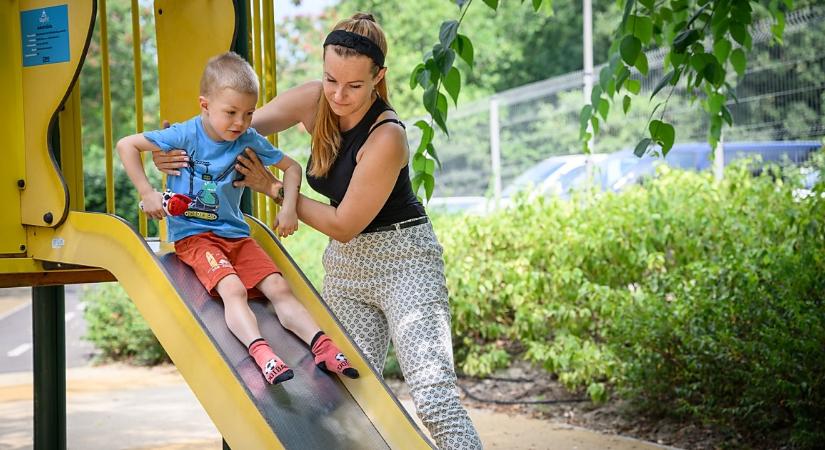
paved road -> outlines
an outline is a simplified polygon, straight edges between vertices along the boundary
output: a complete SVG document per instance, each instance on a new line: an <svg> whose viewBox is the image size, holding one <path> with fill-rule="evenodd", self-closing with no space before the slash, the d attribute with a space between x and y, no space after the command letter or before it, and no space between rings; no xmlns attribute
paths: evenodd
<svg viewBox="0 0 825 450"><path fill-rule="evenodd" d="M69 449L98 450L219 450L221 446L220 434L173 366L147 368L118 365L71 368L67 372L67 440ZM484 410L470 409L469 413L479 431L486 450L675 450L668 447L618 436L606 435L550 421L510 415ZM27 450L32 448L32 400L31 375L24 373L0 374L0 450ZM411 399L402 397L402 405L412 413Z"/></svg>
<svg viewBox="0 0 825 450"><path fill-rule="evenodd" d="M0 373L17 372L23 372L32 370L33 359L32 346L32 321L31 292L30 288L12 288L10 289L0 289ZM83 305L80 301L81 285L66 286L65 301L66 353L67 367L81 367L87 365L93 356L95 349L91 343L82 339L86 332L86 324L83 318Z"/></svg>

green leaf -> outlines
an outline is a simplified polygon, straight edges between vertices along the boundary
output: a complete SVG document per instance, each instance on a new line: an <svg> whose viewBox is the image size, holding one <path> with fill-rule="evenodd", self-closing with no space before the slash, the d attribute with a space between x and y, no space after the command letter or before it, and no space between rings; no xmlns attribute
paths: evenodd
<svg viewBox="0 0 825 450"><path fill-rule="evenodd" d="M694 29L689 29L682 32L675 37L673 41L673 51L677 53L684 53L690 45L699 40L700 36L700 32Z"/></svg>
<svg viewBox="0 0 825 450"><path fill-rule="evenodd" d="M466 36L459 33L456 37L451 46L455 51L460 58L465 61L468 65L472 67L474 58L474 49L471 40Z"/></svg>
<svg viewBox="0 0 825 450"><path fill-rule="evenodd" d="M455 105L457 106L457 102L461 87L461 76L459 72L454 66L443 80L443 84L445 89L450 96L453 100Z"/></svg>
<svg viewBox="0 0 825 450"><path fill-rule="evenodd" d="M626 81L625 86L626 90L636 95L640 94L641 84L639 80L631 79L630 79Z"/></svg>
<svg viewBox="0 0 825 450"><path fill-rule="evenodd" d="M604 66L601 70L599 74L599 84L603 91L607 92L609 84L612 79L612 74L609 66Z"/></svg>
<svg viewBox="0 0 825 450"><path fill-rule="evenodd" d="M619 90L630 75L630 72L627 66L621 65L619 72L616 77L616 90Z"/></svg>
<svg viewBox="0 0 825 450"><path fill-rule="evenodd" d="M583 106L580 115L580 136L582 136L586 133L588 122L591 116L592 116L593 108L590 104Z"/></svg>
<svg viewBox="0 0 825 450"><path fill-rule="evenodd" d="M650 97L652 98L672 80L676 73L676 70L672 70L662 77L662 78L657 84L652 92Z"/></svg>
<svg viewBox="0 0 825 450"><path fill-rule="evenodd" d="M499 0L483 0L484 3L489 7L494 10L497 10L499 2L497 1Z"/></svg>
<svg viewBox="0 0 825 450"><path fill-rule="evenodd" d="M594 115L595 116L591 116L590 122L591 122L594 133L597 134L599 133L599 121L598 117Z"/></svg>
<svg viewBox="0 0 825 450"><path fill-rule="evenodd" d="M675 138L675 129L671 124L663 122L659 120L652 120L649 126L649 129L651 138L661 146L663 156L666 156L674 144Z"/></svg>
<svg viewBox="0 0 825 450"><path fill-rule="evenodd" d="M689 4L688 0L672 0L671 3L674 12L682 11L688 8L688 4Z"/></svg>
<svg viewBox="0 0 825 450"><path fill-rule="evenodd" d="M419 172L415 172L415 176L411 179L412 188L415 194L418 195L418 192L422 184L424 174Z"/></svg>
<svg viewBox="0 0 825 450"><path fill-rule="evenodd" d="M442 75L447 75L452 67L455 60L455 51L449 47L444 47L440 44L436 44L433 49L433 57Z"/></svg>
<svg viewBox="0 0 825 450"><path fill-rule="evenodd" d="M635 0L624 0L626 1L622 19L619 29L623 29L626 24L631 12L632 11L635 4Z"/></svg>
<svg viewBox="0 0 825 450"><path fill-rule="evenodd" d="M725 100L725 96L721 94L717 93L712 93L708 98L708 105L709 111L712 115L716 115L720 113L721 109L724 104Z"/></svg>
<svg viewBox="0 0 825 450"><path fill-rule="evenodd" d="M634 150L635 155L640 158L645 154L652 141L650 138L644 138L637 144Z"/></svg>
<svg viewBox="0 0 825 450"><path fill-rule="evenodd" d="M740 77L744 75L746 68L746 59L744 51L740 48L736 48L731 54L730 57L730 61L735 70Z"/></svg>
<svg viewBox="0 0 825 450"><path fill-rule="evenodd" d="M425 159L425 166L423 171L427 174L430 175L434 175L436 167L436 162L432 159Z"/></svg>
<svg viewBox="0 0 825 450"><path fill-rule="evenodd" d="M598 110L600 114L606 122L609 111L610 106L609 102L605 99L600 99L599 103L598 104Z"/></svg>
<svg viewBox="0 0 825 450"><path fill-rule="evenodd" d="M600 100L602 92L600 87L595 85L592 89L590 99L592 105L597 106Z"/></svg>
<svg viewBox="0 0 825 450"><path fill-rule="evenodd" d="M630 66L634 66L641 52L641 41L636 36L630 35L626 35L621 42L620 51L623 61Z"/></svg>
<svg viewBox="0 0 825 450"><path fill-rule="evenodd" d="M748 34L745 25L740 23L732 23L729 30L733 39L741 45L745 46L748 39Z"/></svg>
<svg viewBox="0 0 825 450"><path fill-rule="evenodd" d="M639 0L639 3L646 7L649 11L653 12L654 8L655 0Z"/></svg>
<svg viewBox="0 0 825 450"><path fill-rule="evenodd" d="M425 194L428 201L432 197L433 189L434 191L435 180L433 176L429 174L423 174L423 182L425 189Z"/></svg>
<svg viewBox="0 0 825 450"><path fill-rule="evenodd" d="M729 126L733 126L733 120L730 112L726 105L723 105L721 110L722 118L727 122Z"/></svg>
<svg viewBox="0 0 825 450"><path fill-rule="evenodd" d="M448 102L446 96L438 91L436 107L442 117L446 122L448 114Z"/></svg>
<svg viewBox="0 0 825 450"><path fill-rule="evenodd" d="M426 148L426 154L432 158L437 163L439 168L441 167L441 162L439 158L435 148L432 143L429 143Z"/></svg>
<svg viewBox="0 0 825 450"><path fill-rule="evenodd" d="M717 59L720 63L724 63L727 59L729 55L732 48L732 43L728 40L723 38L716 41L714 45L713 52Z"/></svg>
<svg viewBox="0 0 825 450"><path fill-rule="evenodd" d="M425 171L427 158L422 154L417 154L413 158L412 165L413 169L416 173Z"/></svg>
<svg viewBox="0 0 825 450"><path fill-rule="evenodd" d="M425 65L423 63L419 63L414 69L411 73L410 80L410 89L414 89L419 83L419 78L422 73L425 69ZM430 76L425 77L428 79ZM424 87L426 86L421 86Z"/></svg>
<svg viewBox="0 0 825 450"><path fill-rule="evenodd" d="M431 143L434 136L434 130L429 124L422 120L418 120L414 125L419 128L422 132L422 136L418 146L416 150L416 154L423 152L427 147Z"/></svg>
<svg viewBox="0 0 825 450"><path fill-rule="evenodd" d="M627 95L624 95L623 102L623 111L626 115L630 108L631 104L631 97Z"/></svg>
<svg viewBox="0 0 825 450"><path fill-rule="evenodd" d="M648 72L648 60L646 54L642 52L640 52L635 63L635 67L639 70L642 75L647 76Z"/></svg>
<svg viewBox="0 0 825 450"><path fill-rule="evenodd" d="M450 48L457 35L459 24L456 20L450 20L442 23L439 34L439 38L441 45L445 48Z"/></svg>
<svg viewBox="0 0 825 450"><path fill-rule="evenodd" d="M781 44L783 43L783 37L785 26L785 15L782 11L778 11L773 15L777 21L775 24L771 25L771 30L773 37L775 41Z"/></svg>
<svg viewBox="0 0 825 450"><path fill-rule="evenodd" d="M431 115L436 123L445 135L449 136L449 131L446 124L446 117L443 116L440 110L436 109Z"/></svg>
<svg viewBox="0 0 825 450"><path fill-rule="evenodd" d="M535 12L538 12L542 5L542 0L532 0L532 5Z"/></svg>
<svg viewBox="0 0 825 450"><path fill-rule="evenodd" d="M631 15L628 20L625 26L625 32L636 36L644 44L648 43L652 39L653 33L653 24L650 17L644 16Z"/></svg>
<svg viewBox="0 0 825 450"><path fill-rule="evenodd" d="M703 77L711 83L716 87L720 87L723 83L725 78L725 71L723 67L713 58L705 67L703 71Z"/></svg>
<svg viewBox="0 0 825 450"><path fill-rule="evenodd" d="M690 28L693 23L704 11L707 8L708 4L704 4L706 5L701 6L691 17L688 21L685 27Z"/></svg>

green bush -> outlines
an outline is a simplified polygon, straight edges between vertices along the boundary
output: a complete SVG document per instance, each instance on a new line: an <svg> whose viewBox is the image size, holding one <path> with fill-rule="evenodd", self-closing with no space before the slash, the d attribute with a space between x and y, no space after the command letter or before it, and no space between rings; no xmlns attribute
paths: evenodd
<svg viewBox="0 0 825 450"><path fill-rule="evenodd" d="M744 164L727 169L724 181L717 183L710 175L663 170L659 178L618 195L584 196L571 202L546 201L520 202L513 208L485 217L456 218L440 228L454 315L457 363L468 374L483 375L508 365L513 357L522 357L554 373L570 389L586 389L595 400L606 398L609 386L638 401L647 411L672 413L745 430L751 436L778 437L776 430L790 431L791 441L804 448L825 440L825 245L825 199L817 195L798 202L792 195L793 173L786 178L752 177Z"/></svg>
<svg viewBox="0 0 825 450"><path fill-rule="evenodd" d="M85 305L84 316L87 323L87 338L102 352L103 359L118 361L126 361L141 365L152 365L170 360L153 333L119 284L113 283L106 283L87 288L82 295Z"/></svg>

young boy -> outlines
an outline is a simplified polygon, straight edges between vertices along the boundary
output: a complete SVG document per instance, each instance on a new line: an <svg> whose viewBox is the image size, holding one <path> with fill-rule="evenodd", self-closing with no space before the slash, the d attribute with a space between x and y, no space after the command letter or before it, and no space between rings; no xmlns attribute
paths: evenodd
<svg viewBox="0 0 825 450"><path fill-rule="evenodd" d="M274 384L291 379L294 373L273 351L260 333L256 319L247 303L248 297L264 296L272 302L281 324L309 344L317 366L356 379L359 375L333 342L320 329L303 305L295 298L276 265L249 235L250 231L240 210L241 189L232 186L236 158L247 147L253 149L266 165L275 165L284 172L284 201L277 218L277 227L281 236L291 235L297 228L296 204L301 177L301 167L250 127L258 96L258 80L251 66L237 54L228 51L211 59L204 70L200 87L200 115L166 129L128 136L118 141L117 148L128 176L139 191L144 211L150 218L161 219L166 216L161 194L151 186L143 170L140 158L140 151L167 151L181 148L188 152L189 164L178 176L168 176L167 186L171 191L189 196L192 200L183 215L168 217L169 241L175 242L175 252L182 261L190 266L211 295L219 295L224 302L226 323L235 336L246 346L268 382Z"/></svg>

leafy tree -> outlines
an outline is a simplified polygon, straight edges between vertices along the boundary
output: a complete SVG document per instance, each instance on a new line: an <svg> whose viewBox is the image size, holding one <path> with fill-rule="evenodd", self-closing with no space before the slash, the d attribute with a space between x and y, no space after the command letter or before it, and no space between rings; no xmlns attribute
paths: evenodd
<svg viewBox="0 0 825 450"><path fill-rule="evenodd" d="M793 7L793 0L668 0L658 3L653 0L618 0L622 14L608 53L609 64L598 74L598 83L593 89L590 103L582 108L580 115L580 137L587 152L587 142L607 118L612 105L620 102L625 112L630 108L633 96L639 93L635 83L627 83L633 74L648 76L649 64L645 51L654 47L666 47L665 74L654 89L652 98L662 91L668 95L655 106L648 121L649 136L642 139L636 147L636 153L641 156L657 143L666 154L675 142L675 128L663 119L668 107L668 100L680 82L691 98L699 100L709 117L709 141L714 146L719 140L724 122L732 126L733 119L726 103L728 96L734 96L733 73L743 75L752 45L752 31L760 18L770 18L774 21L771 31L775 41L781 43L784 29L786 12ZM457 0L458 18L444 21L440 25L439 40L411 72L411 86L423 88L422 103L431 119L415 123L422 131L422 138L413 158L414 184L416 191L423 185L427 199L431 196L435 182L434 173L438 157L433 141L435 126L449 136L447 124L448 96L456 103L462 87L459 59L472 68L476 52L470 35L478 31L464 20L474 0ZM552 1L532 0L530 4L535 12L552 13ZM499 9L499 0L482 0L492 10ZM460 28L469 32L465 34L459 33Z"/></svg>

